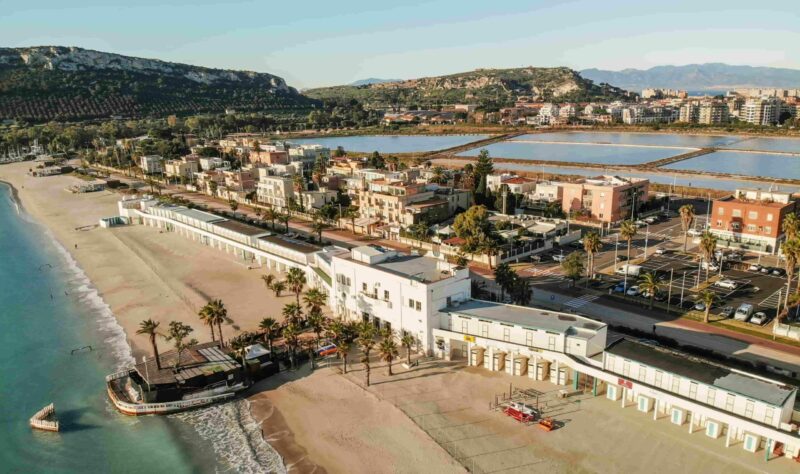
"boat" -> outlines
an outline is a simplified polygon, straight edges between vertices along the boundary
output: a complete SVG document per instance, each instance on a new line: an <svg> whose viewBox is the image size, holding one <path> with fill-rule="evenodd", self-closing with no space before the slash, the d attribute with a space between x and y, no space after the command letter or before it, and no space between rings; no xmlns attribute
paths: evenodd
<svg viewBox="0 0 800 474"><path fill-rule="evenodd" d="M202 407L232 399L240 391L248 387L240 364L221 349L217 341L198 345L180 352L174 350L160 355L161 368L154 357L147 357L140 363L130 368L106 376L107 393L112 403L121 413L132 416L149 415L164 415Z"/></svg>
<svg viewBox="0 0 800 474"><path fill-rule="evenodd" d="M40 410L30 418L29 423L32 428L45 431L58 432L60 428L59 422L53 419L55 416L55 408L53 403L51 403Z"/></svg>

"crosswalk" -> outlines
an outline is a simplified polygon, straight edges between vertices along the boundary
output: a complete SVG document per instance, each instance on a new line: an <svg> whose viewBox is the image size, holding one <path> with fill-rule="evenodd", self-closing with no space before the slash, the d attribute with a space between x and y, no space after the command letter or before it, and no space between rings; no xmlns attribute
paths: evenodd
<svg viewBox="0 0 800 474"><path fill-rule="evenodd" d="M588 294L566 301L563 306L566 306L577 309L599 298L600 297L596 295Z"/></svg>
<svg viewBox="0 0 800 474"><path fill-rule="evenodd" d="M782 298L782 289L779 289L763 300L759 304L760 307L771 308L779 308Z"/></svg>
<svg viewBox="0 0 800 474"><path fill-rule="evenodd" d="M525 270L525 272L530 274L535 277L554 276L562 276L560 267L556 266L541 268L537 267L533 267Z"/></svg>

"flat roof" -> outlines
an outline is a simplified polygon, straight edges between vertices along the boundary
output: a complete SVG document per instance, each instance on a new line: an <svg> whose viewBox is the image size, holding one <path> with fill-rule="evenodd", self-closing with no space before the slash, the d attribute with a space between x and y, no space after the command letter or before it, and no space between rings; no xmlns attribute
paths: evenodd
<svg viewBox="0 0 800 474"><path fill-rule="evenodd" d="M686 354L623 338L613 343L605 349L608 353L631 360L702 383L758 400L774 406L782 406L795 389L788 387L777 382L771 382L756 376L740 372L724 366Z"/></svg>
<svg viewBox="0 0 800 474"><path fill-rule="evenodd" d="M252 225L236 221L230 220L225 220L220 222L216 222L215 225L229 230L249 236L254 236L269 233L269 231Z"/></svg>
<svg viewBox="0 0 800 474"><path fill-rule="evenodd" d="M184 216L198 220L207 223L214 223L220 221L225 220L225 218L206 212L194 209L187 208L182 206L173 209L173 211Z"/></svg>
<svg viewBox="0 0 800 474"><path fill-rule="evenodd" d="M545 310L537 308L511 305L472 299L465 303L461 303L457 306L450 306L441 311L500 322L504 322L520 326L555 332L572 336L590 336L600 329L605 328L606 324L576 315Z"/></svg>
<svg viewBox="0 0 800 474"><path fill-rule="evenodd" d="M300 252L308 254L316 252L320 250L320 247L309 243L285 237L274 235L266 235L268 236L259 237L259 239L276 245Z"/></svg>
<svg viewBox="0 0 800 474"><path fill-rule="evenodd" d="M178 355L174 349L160 354L160 358L162 369L158 370L155 357L147 357L144 362L136 364L135 368L141 377L151 384L170 384L184 381L194 377L220 371L230 371L240 368L239 363L220 350L217 341L199 344L181 353L177 373L172 370Z"/></svg>

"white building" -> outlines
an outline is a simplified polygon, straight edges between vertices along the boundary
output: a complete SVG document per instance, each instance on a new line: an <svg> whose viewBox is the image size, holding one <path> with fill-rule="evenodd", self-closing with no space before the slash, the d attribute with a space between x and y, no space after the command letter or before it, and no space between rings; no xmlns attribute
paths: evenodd
<svg viewBox="0 0 800 474"><path fill-rule="evenodd" d="M145 174L160 174L164 172L163 164L164 158L158 155L146 155L141 157L140 158L140 167Z"/></svg>
<svg viewBox="0 0 800 474"><path fill-rule="evenodd" d="M774 125L778 122L782 105L782 101L775 97L764 97L759 99L748 99L742 107L739 115L741 120L758 125Z"/></svg>
<svg viewBox="0 0 800 474"><path fill-rule="evenodd" d="M260 203L266 204L283 209L288 207L290 202L295 196L293 179L289 177L274 176L261 177L257 185L257 196Z"/></svg>
<svg viewBox="0 0 800 474"><path fill-rule="evenodd" d="M199 162L200 166L203 171L208 171L216 169L225 169L229 168L230 164L226 161L219 157L200 157Z"/></svg>
<svg viewBox="0 0 800 474"><path fill-rule="evenodd" d="M433 330L438 327L438 321L434 316L441 309L458 301L466 301L470 296L470 285L469 270L432 257L400 254L395 251L375 246L365 246L352 249L350 255L332 257L332 264L334 275L333 288L334 310L337 315L350 320L371 321L377 326L390 328L396 331L406 330L416 338L419 349L429 352L433 349Z"/></svg>

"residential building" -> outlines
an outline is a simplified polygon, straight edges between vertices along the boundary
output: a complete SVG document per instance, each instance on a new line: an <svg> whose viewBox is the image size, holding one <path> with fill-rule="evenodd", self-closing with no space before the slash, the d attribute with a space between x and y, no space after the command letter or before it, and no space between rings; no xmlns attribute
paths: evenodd
<svg viewBox="0 0 800 474"><path fill-rule="evenodd" d="M260 178L256 188L258 201L263 204L270 205L277 208L284 209L289 208L289 202L295 198L294 186L293 179L289 177L277 176L266 176Z"/></svg>
<svg viewBox="0 0 800 474"><path fill-rule="evenodd" d="M703 124L710 125L715 125L727 123L729 119L729 109L727 103L716 101L704 101L700 102L695 101L683 104L680 108L678 121L682 122Z"/></svg>
<svg viewBox="0 0 800 474"><path fill-rule="evenodd" d="M641 178L624 178L617 176L597 176L599 177L581 179L574 182L562 182L558 184L562 189L562 209L566 214L573 213L576 219L586 219L608 223L614 223L634 217L635 212L631 213L633 208L638 209L647 200L649 188L649 180Z"/></svg>
<svg viewBox="0 0 800 474"><path fill-rule="evenodd" d="M525 193L525 199L530 201L551 202L561 201L563 198L563 188L559 183L553 182L545 181L536 183L534 189Z"/></svg>
<svg viewBox="0 0 800 474"><path fill-rule="evenodd" d="M148 174L160 174L164 172L163 162L164 160L162 156L156 155L146 155L140 157L140 167L143 173Z"/></svg>
<svg viewBox="0 0 800 474"><path fill-rule="evenodd" d="M642 124L669 123L679 119L679 111L670 107L635 105L622 108L622 121L626 124Z"/></svg>
<svg viewBox="0 0 800 474"><path fill-rule="evenodd" d="M200 171L198 161L186 161L182 160L169 160L164 163L166 177L177 178L183 178L191 180L196 172Z"/></svg>
<svg viewBox="0 0 800 474"><path fill-rule="evenodd" d="M737 189L733 195L713 202L710 220L710 231L718 237L717 246L739 248L764 253L775 253L784 237L782 226L783 221L788 214L798 212L798 203L789 192L765 191L751 189Z"/></svg>
<svg viewBox="0 0 800 474"><path fill-rule="evenodd" d="M251 163L258 164L266 164L270 165L277 164L289 164L289 152L282 150L256 150L254 149L249 152L249 159Z"/></svg>
<svg viewBox="0 0 800 474"><path fill-rule="evenodd" d="M763 97L756 99L748 99L743 105L739 115L740 120L757 125L774 125L778 123L782 104L780 99L773 97Z"/></svg>
<svg viewBox="0 0 800 474"><path fill-rule="evenodd" d="M204 171L208 171L220 168L220 169L229 168L230 165L229 162L219 157L200 157L199 160L200 168Z"/></svg>
<svg viewBox="0 0 800 474"><path fill-rule="evenodd" d="M536 181L530 178L515 176L517 175L506 173L501 174L487 175L487 188L496 193L502 185L507 185L511 193L518 194L523 194L532 191L536 186Z"/></svg>

